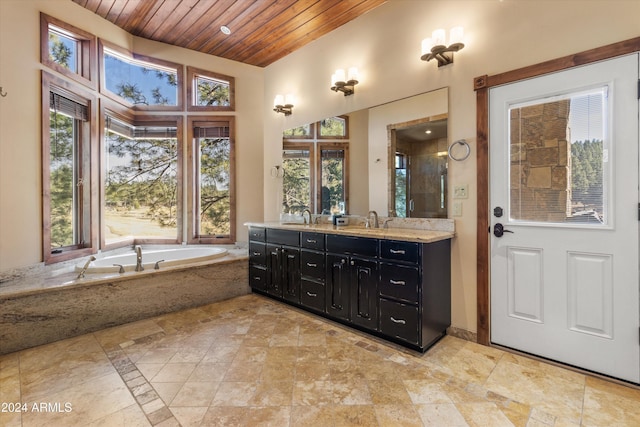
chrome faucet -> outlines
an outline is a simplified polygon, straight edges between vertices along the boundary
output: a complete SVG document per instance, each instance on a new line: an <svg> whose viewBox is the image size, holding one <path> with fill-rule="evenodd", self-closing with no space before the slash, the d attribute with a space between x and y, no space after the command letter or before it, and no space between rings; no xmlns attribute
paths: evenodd
<svg viewBox="0 0 640 427"><path fill-rule="evenodd" d="M142 264L142 251L141 246L137 245L139 246L135 246L136 256L136 265L135 270L136 272L145 270Z"/></svg>
<svg viewBox="0 0 640 427"><path fill-rule="evenodd" d="M370 221L368 222L370 227L373 228L379 228L378 213L374 210L370 211L369 211L367 215L367 220L370 220L372 213L373 215L373 222Z"/></svg>
<svg viewBox="0 0 640 427"><path fill-rule="evenodd" d="M303 222L305 224L311 224L311 211L308 209L304 209L303 214L302 212ZM306 217L305 219L305 214L308 214L309 220L307 221Z"/></svg>
<svg viewBox="0 0 640 427"><path fill-rule="evenodd" d="M89 266L92 261L96 260L95 256L90 256L86 263L84 265L81 271L77 277L77 279L80 279L85 277L85 273Z"/></svg>

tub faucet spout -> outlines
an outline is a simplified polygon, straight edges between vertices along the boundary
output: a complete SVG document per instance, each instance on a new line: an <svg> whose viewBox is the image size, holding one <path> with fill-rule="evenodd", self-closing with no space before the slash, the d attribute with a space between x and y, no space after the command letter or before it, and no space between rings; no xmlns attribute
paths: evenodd
<svg viewBox="0 0 640 427"><path fill-rule="evenodd" d="M135 270L136 272L145 270L142 264L142 252L141 245L140 247L139 245L135 247L136 255L136 265Z"/></svg>
<svg viewBox="0 0 640 427"><path fill-rule="evenodd" d="M95 256L90 256L88 260L86 262L81 271L77 277L77 279L80 279L85 277L85 273L89 266L92 261L96 260Z"/></svg>

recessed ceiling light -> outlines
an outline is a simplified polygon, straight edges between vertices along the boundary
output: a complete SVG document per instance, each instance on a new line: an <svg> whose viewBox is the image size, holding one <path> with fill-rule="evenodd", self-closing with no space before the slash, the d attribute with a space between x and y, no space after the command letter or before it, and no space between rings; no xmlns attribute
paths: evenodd
<svg viewBox="0 0 640 427"><path fill-rule="evenodd" d="M226 35L230 35L231 34L231 30L226 26L224 25L220 27L220 31Z"/></svg>

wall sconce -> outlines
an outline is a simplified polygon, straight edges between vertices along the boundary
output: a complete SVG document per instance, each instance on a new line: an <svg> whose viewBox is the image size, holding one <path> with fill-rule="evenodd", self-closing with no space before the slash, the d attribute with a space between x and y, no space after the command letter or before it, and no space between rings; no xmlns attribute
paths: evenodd
<svg viewBox="0 0 640 427"><path fill-rule="evenodd" d="M464 28L459 26L451 29L449 39L449 45L445 46L445 30L439 29L433 31L431 38L424 39L422 42L422 54L421 59L425 61L436 59L439 67L453 63L453 53L461 50L465 45L462 43ZM450 56L446 54L450 52Z"/></svg>
<svg viewBox="0 0 640 427"><path fill-rule="evenodd" d="M352 95L354 92L354 87L359 83L358 78L358 71L356 67L352 67L348 69L348 70L346 79L344 69L339 69L332 75L331 80L331 90L337 92L339 91L344 93L344 96Z"/></svg>
<svg viewBox="0 0 640 427"><path fill-rule="evenodd" d="M278 113L282 113L286 116L292 115L293 102L294 100L293 95L289 94L285 96L286 98L281 95L276 95L274 102L274 107L273 111Z"/></svg>

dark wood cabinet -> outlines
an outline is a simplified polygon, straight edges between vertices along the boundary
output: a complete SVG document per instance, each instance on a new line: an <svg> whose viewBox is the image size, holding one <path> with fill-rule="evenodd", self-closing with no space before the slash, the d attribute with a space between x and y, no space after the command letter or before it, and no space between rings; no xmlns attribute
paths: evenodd
<svg viewBox="0 0 640 427"><path fill-rule="evenodd" d="M378 330L378 293L379 271L377 260L354 257L349 260L350 280L350 322L371 330Z"/></svg>
<svg viewBox="0 0 640 427"><path fill-rule="evenodd" d="M326 292L326 313L333 317L345 320L349 320L349 297L350 271L348 268L349 257L344 255L326 254L326 265L327 267L325 280Z"/></svg>
<svg viewBox="0 0 640 427"><path fill-rule="evenodd" d="M279 299L340 322L418 350L424 351L445 334L451 318L450 275L450 239L427 243L373 238L331 233L250 227L249 244L250 283L253 290Z"/></svg>

